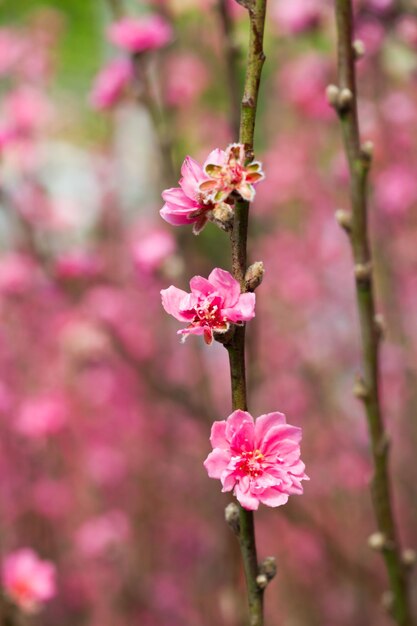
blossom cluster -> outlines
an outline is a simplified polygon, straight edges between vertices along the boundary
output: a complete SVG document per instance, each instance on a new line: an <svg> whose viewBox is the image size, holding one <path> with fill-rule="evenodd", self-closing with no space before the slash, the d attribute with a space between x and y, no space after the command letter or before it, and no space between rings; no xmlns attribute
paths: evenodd
<svg viewBox="0 0 417 626"><path fill-rule="evenodd" d="M243 144L231 144L226 150L216 149L211 152L202 166L189 156L185 160L181 169L182 176L177 187L165 190L162 195L165 203L160 213L164 220L173 225L193 224L193 232L198 235L210 219L227 227L232 218L232 206L237 197L247 201L253 201L255 194L255 185L265 178L260 162L246 159L245 150Z"/></svg>
<svg viewBox="0 0 417 626"><path fill-rule="evenodd" d="M249 413L237 409L224 421L214 422L210 439L213 449L204 464L210 477L220 479L225 491L232 491L242 506L250 510L256 510L260 503L273 507L285 504L291 494L303 494L301 480L308 480L300 455L301 429L286 424L284 414L276 412L260 416L255 422ZM160 214L167 222L177 226L193 223L193 233L198 234L210 219L223 228L233 222L234 203L240 200L251 202L255 195L255 185L264 179L261 162L246 159L244 144L234 143L225 150L212 150L202 167L189 156L182 165L179 187L165 190L162 195L165 202ZM214 339L226 334L232 325L243 324L254 318L256 297L254 293L241 290L241 284L228 272L216 267L206 279L195 275L190 282L190 294L172 285L161 291L162 304L166 312L188 326L178 331L184 339L190 334L203 335L206 344L211 345Z"/></svg>

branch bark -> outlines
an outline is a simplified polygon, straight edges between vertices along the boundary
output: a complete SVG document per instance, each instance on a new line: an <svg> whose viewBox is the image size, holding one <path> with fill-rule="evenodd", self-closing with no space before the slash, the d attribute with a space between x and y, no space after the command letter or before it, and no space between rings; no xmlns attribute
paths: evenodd
<svg viewBox="0 0 417 626"><path fill-rule="evenodd" d="M358 116L355 59L353 44L353 17L352 0L335 0L338 41L338 102L333 97L333 103L339 115L342 128L344 145L350 173L350 188L351 214L347 230L351 244L355 269L356 294L361 333L363 378L356 382L356 395L364 402L371 443L374 472L372 483L372 500L377 526L381 539L381 549L386 565L392 593L392 615L399 626L410 626L414 624L411 614L409 601L407 573L401 557L401 551L394 516L388 464L388 439L385 429L381 407L379 385L380 376L379 349L381 334L376 317L373 271L368 222L367 180L372 156L368 146L361 146Z"/></svg>
<svg viewBox="0 0 417 626"><path fill-rule="evenodd" d="M255 123L261 74L265 58L263 50L263 39L267 0L256 0L247 5L250 23L250 34L244 91L241 106L239 141L245 145L247 158L251 159L253 154ZM250 621L250 626L264 626L263 601L264 589L258 585L257 580L259 573L255 534L254 516L252 511L239 507L240 529L238 536L243 562L248 594ZM230 364L233 410L247 410L247 401L245 359L245 326L237 327L231 341L227 346ZM246 290L244 279L247 267L247 243L249 208L249 202L237 201L235 206L234 223L231 235L232 259L232 274L240 282L242 291Z"/></svg>

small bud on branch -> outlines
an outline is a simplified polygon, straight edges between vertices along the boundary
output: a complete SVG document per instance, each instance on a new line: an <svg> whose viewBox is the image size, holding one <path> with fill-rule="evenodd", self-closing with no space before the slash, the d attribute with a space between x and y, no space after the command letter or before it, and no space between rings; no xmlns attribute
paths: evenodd
<svg viewBox="0 0 417 626"><path fill-rule="evenodd" d="M339 209L335 212L335 216L336 220L341 227L349 234L350 234L352 227L352 216L350 212L343 209Z"/></svg>
<svg viewBox="0 0 417 626"><path fill-rule="evenodd" d="M252 264L247 270L245 276L245 283L246 291L252 292L262 283L265 271L264 265L262 261L259 261Z"/></svg>
<svg viewBox="0 0 417 626"><path fill-rule="evenodd" d="M239 536L240 532L239 508L235 502L231 502L233 503L229 503L225 509L225 520L228 525L234 533L235 535Z"/></svg>

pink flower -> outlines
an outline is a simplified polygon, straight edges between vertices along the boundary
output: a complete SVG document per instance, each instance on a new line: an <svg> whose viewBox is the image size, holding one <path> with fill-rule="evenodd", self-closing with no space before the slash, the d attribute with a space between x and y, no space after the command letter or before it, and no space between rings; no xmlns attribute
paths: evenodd
<svg viewBox="0 0 417 626"><path fill-rule="evenodd" d="M221 480L224 492L232 491L244 508L251 510L257 510L260 503L273 507L282 505L287 502L289 495L303 493L301 480L309 480L304 471L305 467L300 458L301 429L287 424L284 414L277 412L262 415L255 421L248 412L236 410L226 420L213 423L210 440L213 447L204 464L209 476Z"/></svg>
<svg viewBox="0 0 417 626"><path fill-rule="evenodd" d="M225 333L229 328L231 323L239 324L251 320L255 315L255 293L241 293L238 281L233 278L229 272L216 268L211 273L207 279L197 276L191 279L190 284L191 290L190 294L173 286L161 291L162 303L166 312L182 322L188 322L188 326L177 332L185 337L190 334L203 335L206 342L209 346L213 340L213 333Z"/></svg>
<svg viewBox="0 0 417 626"><path fill-rule="evenodd" d="M123 18L110 26L108 33L109 40L117 46L132 53L137 53L160 48L170 42L172 38L172 28L161 16L155 15L150 15L143 18Z"/></svg>
<svg viewBox="0 0 417 626"><path fill-rule="evenodd" d="M3 584L7 595L12 599L21 610L27 613L34 613L38 611L42 603L52 598L56 594L55 573L55 567L50 561L42 561L32 549L28 548L23 548L6 556L2 569Z"/></svg>
<svg viewBox="0 0 417 626"><path fill-rule="evenodd" d="M255 194L254 184L256 184L265 178L260 162L254 161L246 164L245 150L243 144L236 143L229 145L225 152L220 151L223 158L219 159L219 154L216 159L210 160L210 155L205 164L204 170L209 179L199 184L199 189L203 192L208 192L209 198L215 204L223 202L234 192L240 195L244 200L253 201Z"/></svg>
<svg viewBox="0 0 417 626"><path fill-rule="evenodd" d="M262 180L264 176L259 162L245 163L244 145L240 144L231 144L225 151L218 149L211 151L202 168L195 160L188 156L182 165L181 172L180 187L167 189L162 194L165 204L160 212L161 216L172 225L194 224L193 233L198 234L212 216L216 218L218 209L226 208L226 214L232 210L230 205L234 203L230 197L234 192L249 202L253 200L255 193L254 185Z"/></svg>
<svg viewBox="0 0 417 626"><path fill-rule="evenodd" d="M132 247L132 255L135 266L140 273L150 273L158 269L166 259L173 255L176 246L175 241L170 232L160 229L155 228L141 235L134 243Z"/></svg>
<svg viewBox="0 0 417 626"><path fill-rule="evenodd" d="M162 194L165 203L160 212L161 217L174 226L194 223L194 233L198 234L206 224L208 219L207 212L213 209L213 205L200 190L199 186L204 181L208 179L204 172L203 168L191 157L187 156L183 163L181 170L182 177L179 182L180 187L167 189Z"/></svg>
<svg viewBox="0 0 417 626"><path fill-rule="evenodd" d="M25 436L32 438L41 438L59 432L64 426L68 418L68 409L64 398L57 394L46 394L31 398L23 403L15 423L16 430Z"/></svg>
<svg viewBox="0 0 417 626"><path fill-rule="evenodd" d="M169 105L180 107L192 104L200 95L207 85L208 81L208 74L206 66L197 56L187 53L183 53L171 57L168 61L166 70L165 85L166 98Z"/></svg>
<svg viewBox="0 0 417 626"><path fill-rule="evenodd" d="M130 59L123 58L110 61L107 65L102 68L95 80L90 97L91 104L95 109L102 110L108 109L118 103L133 77L133 67Z"/></svg>
<svg viewBox="0 0 417 626"><path fill-rule="evenodd" d="M323 9L319 0L278 0L272 7L272 17L276 22L278 27L282 33L290 35L299 34L316 27L319 23L322 17Z"/></svg>

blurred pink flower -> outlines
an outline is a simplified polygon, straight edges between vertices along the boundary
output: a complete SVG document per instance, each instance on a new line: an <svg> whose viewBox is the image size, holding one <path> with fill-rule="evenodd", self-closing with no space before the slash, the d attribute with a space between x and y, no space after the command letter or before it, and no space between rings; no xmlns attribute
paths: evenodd
<svg viewBox="0 0 417 626"><path fill-rule="evenodd" d="M303 493L301 480L307 480L304 463L300 459L300 444L302 433L300 428L288 425L284 414L276 412L262 415L255 421L248 412L236 410L226 420L213 422L210 440L213 447L204 464L209 476L221 480L224 492L232 491L244 508L251 510L257 510L260 502L272 507L283 505L287 502L289 495Z"/></svg>
<svg viewBox="0 0 417 626"><path fill-rule="evenodd" d="M100 259L94 254L79 250L75 250L61 255L57 260L55 268L58 278L67 280L86 279L91 279L97 277L101 272L103 268Z"/></svg>
<svg viewBox="0 0 417 626"><path fill-rule="evenodd" d="M378 174L375 183L375 199L379 207L388 215L404 215L417 201L417 183L414 168L411 166L403 164L393 164Z"/></svg>
<svg viewBox="0 0 417 626"><path fill-rule="evenodd" d="M52 106L45 93L34 87L27 85L23 85L8 94L4 101L4 116L6 120L7 127L13 130L18 134L26 135L34 132L45 126L51 120L52 110Z"/></svg>
<svg viewBox="0 0 417 626"><path fill-rule="evenodd" d="M132 53L137 53L160 48L164 46L171 41L173 36L172 29L168 22L163 17L156 15L149 15L142 18L133 18L127 17L120 20L111 25L108 31L108 37L111 42L117 46Z"/></svg>
<svg viewBox="0 0 417 626"><path fill-rule="evenodd" d="M55 394L45 394L26 400L22 405L15 423L15 427L17 431L26 436L32 438L41 438L59 431L65 424L68 418L68 410L64 398Z"/></svg>
<svg viewBox="0 0 417 626"><path fill-rule="evenodd" d="M178 334L186 336L190 334L204 335L205 342L209 345L213 342L213 333L225 333L229 328L231 323L241 323L251 320L255 315L255 293L240 293L240 286L238 281L233 278L229 272L216 268L211 273L207 279L196 275L190 282L191 294L173 286L161 291L162 303L166 312L182 322L188 322L188 326L184 329L179 330Z"/></svg>
<svg viewBox="0 0 417 626"><path fill-rule="evenodd" d="M22 36L10 29L6 28L0 28L0 75L3 76L13 71L22 60L25 52L25 42Z"/></svg>
<svg viewBox="0 0 417 626"><path fill-rule="evenodd" d="M395 27L395 31L398 36L409 45L413 47L417 47L417 21L415 17L410 15L403 15L397 22Z"/></svg>
<svg viewBox="0 0 417 626"><path fill-rule="evenodd" d="M272 18L276 23L279 29L282 34L293 35L301 33L316 27L320 22L323 10L323 3L319 0L276 0L272 5Z"/></svg>
<svg viewBox="0 0 417 626"><path fill-rule="evenodd" d="M129 537L130 529L129 522L126 516L122 511L114 510L103 515L91 518L84 523L78 530L76 534L76 543L81 552L88 557L96 557L101 555L113 547L126 542Z"/></svg>
<svg viewBox="0 0 417 626"><path fill-rule="evenodd" d="M115 59L111 61L101 69L95 79L90 97L90 101L93 108L100 110L109 109L119 102L129 84L133 77L133 68L131 60L126 57L121 59Z"/></svg>
<svg viewBox="0 0 417 626"><path fill-rule="evenodd" d="M37 275L37 269L32 259L25 255L18 253L9 253L0 257L0 293L10 295L21 295L35 285L35 279Z"/></svg>
<svg viewBox="0 0 417 626"><path fill-rule="evenodd" d="M302 114L315 119L326 120L331 118L332 112L327 102L325 95L325 90L330 78L330 66L327 58L314 53L305 54L285 65L280 74L279 80L282 93L288 101L298 109Z"/></svg>
<svg viewBox="0 0 417 626"><path fill-rule="evenodd" d="M176 245L174 239L170 233L165 230L159 229L153 229L135 241L133 245L132 252L133 260L136 268L141 272L149 273L155 271L161 264L167 258L174 253Z"/></svg>
<svg viewBox="0 0 417 626"><path fill-rule="evenodd" d="M35 613L41 608L41 604L50 599L56 594L55 573L55 567L50 561L42 561L32 549L28 548L22 548L10 554L5 558L2 569L3 583L6 593L24 613Z"/></svg>
<svg viewBox="0 0 417 626"><path fill-rule="evenodd" d="M200 95L207 85L208 81L208 74L206 66L197 56L188 53L171 56L168 60L166 69L165 88L167 102L172 106L182 107L193 103Z"/></svg>
<svg viewBox="0 0 417 626"><path fill-rule="evenodd" d="M378 20L370 18L364 18L357 24L356 31L356 38L360 39L364 43L367 55L378 53L383 44L385 36L384 26Z"/></svg>

